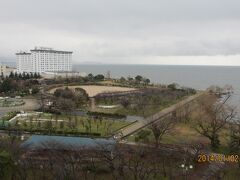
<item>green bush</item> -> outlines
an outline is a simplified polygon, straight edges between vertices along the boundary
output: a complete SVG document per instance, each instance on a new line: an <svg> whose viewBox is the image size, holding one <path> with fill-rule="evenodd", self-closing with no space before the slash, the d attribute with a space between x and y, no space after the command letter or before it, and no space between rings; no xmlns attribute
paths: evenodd
<svg viewBox="0 0 240 180"><path fill-rule="evenodd" d="M152 133L148 130L142 130L138 132L135 138L135 141L138 142L142 141L145 142L149 142L149 135Z"/></svg>

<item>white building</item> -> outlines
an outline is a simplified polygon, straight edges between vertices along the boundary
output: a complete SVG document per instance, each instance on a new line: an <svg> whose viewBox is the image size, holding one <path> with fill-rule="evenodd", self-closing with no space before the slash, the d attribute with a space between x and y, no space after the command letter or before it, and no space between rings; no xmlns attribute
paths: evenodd
<svg viewBox="0 0 240 180"><path fill-rule="evenodd" d="M16 53L17 59L17 71L21 73L24 72L35 72L39 73L46 72L55 72L68 71L72 71L72 52L68 51L60 51L54 50L51 48L39 47L35 47L35 49L29 51L31 53L23 52Z"/></svg>

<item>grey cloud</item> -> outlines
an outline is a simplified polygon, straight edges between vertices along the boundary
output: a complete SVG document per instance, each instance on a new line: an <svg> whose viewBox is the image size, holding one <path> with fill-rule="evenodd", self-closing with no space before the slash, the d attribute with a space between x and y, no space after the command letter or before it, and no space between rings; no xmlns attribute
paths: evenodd
<svg viewBox="0 0 240 180"><path fill-rule="evenodd" d="M148 56L184 56L189 55L194 56L208 55L212 56L217 55L231 55L240 54L240 12L239 10L240 4L239 0L161 0L56 0L9 0L0 2L0 46L0 56L5 57L14 58L14 52L21 49L27 50L36 45L42 45L51 46L55 48L70 49L74 51L74 57L76 61L80 61L84 58L98 58L100 62L106 57L115 57L117 62L121 57Z"/></svg>

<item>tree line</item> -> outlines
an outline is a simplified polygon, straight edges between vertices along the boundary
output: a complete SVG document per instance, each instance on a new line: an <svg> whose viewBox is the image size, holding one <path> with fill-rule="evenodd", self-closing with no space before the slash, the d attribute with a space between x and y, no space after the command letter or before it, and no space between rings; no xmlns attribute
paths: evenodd
<svg viewBox="0 0 240 180"><path fill-rule="evenodd" d="M37 79L41 78L41 77L40 73L38 73L34 72L36 73L29 72L31 73L26 72L20 73L15 72L15 73L13 72L9 72L11 73L7 76L4 76L2 72L1 77L3 80L4 78L17 79L27 80L28 79Z"/></svg>
<svg viewBox="0 0 240 180"><path fill-rule="evenodd" d="M195 158L189 153L179 149L178 152L174 150L163 150L149 146L148 147L140 145L127 145L115 143L96 143L96 146L87 147L75 145L66 145L55 142L43 142L39 147L34 150L27 146L20 146L19 141L13 136L6 140L6 138L0 145L0 178L17 180L24 179L43 179L50 180L55 179L62 180L67 179L72 180L76 180L80 177L85 180L100 179L115 179L122 180L126 179L143 180L171 179L183 177L182 169L177 166L184 161L191 163Z"/></svg>
<svg viewBox="0 0 240 180"><path fill-rule="evenodd" d="M12 72L8 75L10 76L1 76L0 79L0 94L5 95L20 95L35 94L39 92L39 84L38 79L41 78L40 74L38 73L14 73Z"/></svg>

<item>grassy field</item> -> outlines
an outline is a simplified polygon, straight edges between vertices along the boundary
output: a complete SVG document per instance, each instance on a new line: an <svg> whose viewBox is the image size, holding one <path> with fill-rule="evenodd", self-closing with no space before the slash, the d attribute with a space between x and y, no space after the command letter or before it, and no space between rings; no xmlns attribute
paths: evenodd
<svg viewBox="0 0 240 180"><path fill-rule="evenodd" d="M205 119L210 117L215 117L213 116L202 116L201 112L201 105L200 108L197 102L191 104L191 112L189 112L187 116L181 116L180 112L184 112L184 110L179 110L178 115L174 121L176 121L173 128L171 128L171 131L167 133L162 137L161 142L161 143L165 144L169 144L176 145L174 144L185 145L183 144L192 145L198 145L202 144L205 149L212 150L211 145L210 139L202 135L197 132L196 127L199 127L199 122L203 121L203 123ZM220 132L217 132L219 137L220 145L217 149L214 150L215 153L229 154L230 148L229 150L230 138L230 131L229 124L225 124L225 126L218 131ZM152 132L149 128L145 128L143 132L139 132L137 133L133 136L129 137L129 141L133 141L138 140L143 141L147 141L150 143L154 143L155 140ZM215 100L215 97L209 96L204 97L204 98L211 102L213 100ZM211 126L211 121L207 124L207 119L205 123L207 128L207 125ZM199 119L199 116L201 116L201 119ZM209 132L211 132L211 129L209 129Z"/></svg>
<svg viewBox="0 0 240 180"><path fill-rule="evenodd" d="M137 105L132 107L133 108L125 108L121 106L120 107L120 108L116 110L116 113L120 114L135 115L139 116L146 117L150 116L176 103L182 100L187 97L183 97L175 100L167 101L166 101L162 103L158 104L150 104L139 108Z"/></svg>
<svg viewBox="0 0 240 180"><path fill-rule="evenodd" d="M182 100L187 97L194 94L194 92L191 92L183 90L175 90L156 88L149 88L141 90L141 93L135 92L137 93L132 93L122 97L120 96L110 96L112 97L97 96L95 99L97 105L119 105L115 108L110 110L114 113L116 113L126 115L135 115L145 117L147 117L158 112L159 111ZM98 108L95 110L109 112L109 110L107 110Z"/></svg>
<svg viewBox="0 0 240 180"><path fill-rule="evenodd" d="M118 119L107 119L105 118L99 119L80 116L75 116L53 115L45 113L42 114L25 117L19 117L16 122L16 126L17 126L24 129L28 129L30 128L36 130L40 129L42 130L46 129L47 130L51 129L54 130L68 132L72 131L78 133L78 132L89 133L98 133L102 135L103 136L109 135L114 132L121 128L130 124L130 122Z"/></svg>
<svg viewBox="0 0 240 180"><path fill-rule="evenodd" d="M193 124L189 123L181 123L177 122L172 130L168 133L164 135L161 141L161 143L166 144L173 144L171 145L177 144L181 145L188 144L201 144L208 149L210 149L210 140L207 138L199 134L194 128ZM151 143L154 143L154 137L152 132L149 128L145 128L142 132L140 131L131 136L128 137L128 141L136 142L136 139L140 141ZM225 127L220 133L220 139L221 145L217 151L217 152L226 154L230 153L228 151L229 136L229 132ZM140 136L140 140L139 139Z"/></svg>
<svg viewBox="0 0 240 180"><path fill-rule="evenodd" d="M140 106L136 104L132 104L131 106L127 107L123 107L119 102L113 103L114 105L116 104L120 105L115 108L110 109L106 109L97 107L94 109L94 111L108 113L115 113L123 115L129 115L146 117L150 116L176 103L177 103L185 98L187 98L187 96L186 96L171 100L159 100L159 102L155 104L149 104L142 106ZM111 105L113 104L104 103L100 103L98 104L105 105Z"/></svg>

